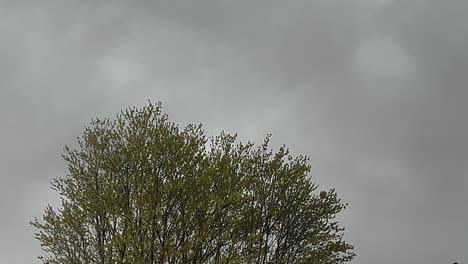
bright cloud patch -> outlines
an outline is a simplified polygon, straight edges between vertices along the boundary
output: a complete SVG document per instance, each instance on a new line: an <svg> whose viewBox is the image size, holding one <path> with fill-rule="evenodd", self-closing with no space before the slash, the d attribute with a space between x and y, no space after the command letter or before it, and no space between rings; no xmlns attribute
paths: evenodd
<svg viewBox="0 0 468 264"><path fill-rule="evenodd" d="M133 60L129 59L125 59L116 57L108 57L101 62L100 66L100 70L104 77L114 84L117 88L124 88L131 84L140 80L143 76L143 72L139 64Z"/></svg>
<svg viewBox="0 0 468 264"><path fill-rule="evenodd" d="M354 62L357 70L360 76L363 80L375 81L402 79L406 77L412 73L414 69L414 66L412 61L398 43L391 38L387 37L373 37L360 43L355 53Z"/></svg>

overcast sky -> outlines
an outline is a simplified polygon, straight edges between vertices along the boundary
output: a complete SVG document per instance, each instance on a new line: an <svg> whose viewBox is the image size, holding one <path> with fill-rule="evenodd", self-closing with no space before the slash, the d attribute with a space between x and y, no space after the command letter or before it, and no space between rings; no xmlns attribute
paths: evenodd
<svg viewBox="0 0 468 264"><path fill-rule="evenodd" d="M339 217L346 229L346 239L355 246L357 257L352 263L367 264L411 263L416 264L468 263L468 103L468 1L456 0L297 0L100 1L46 0L42 1L0 0L0 262L7 264L38 263L39 247L27 222L42 214L42 207L58 198L49 189L49 180L65 175L65 163L59 158L64 144L73 144L91 118L110 116L128 106L146 104L147 99L163 102L163 108L178 124L203 123L208 134L213 135L223 130L238 132L241 139L259 139L271 132L273 145L286 144L294 152L311 156L312 178L324 188L334 187L350 207Z"/></svg>

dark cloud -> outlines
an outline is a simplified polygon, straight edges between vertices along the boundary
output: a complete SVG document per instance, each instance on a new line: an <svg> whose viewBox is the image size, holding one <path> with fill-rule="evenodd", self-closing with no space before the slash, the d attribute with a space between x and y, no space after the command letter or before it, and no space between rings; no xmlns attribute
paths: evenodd
<svg viewBox="0 0 468 264"><path fill-rule="evenodd" d="M242 139L260 139L267 133L272 132L274 145L287 144L294 153L304 153L312 157L313 176L324 188L336 187L350 206L341 218L347 229L347 238L356 245L358 256L355 263L446 263L466 259L467 231L466 180L468 152L468 113L466 84L468 32L465 10L468 6L462 1L355 0L351 1L179 1L51 1L0 1L0 116L2 123L0 142L0 207L7 217L1 217L0 259L7 263L30 263L39 252L27 222L40 211L44 204L57 198L46 189L50 178L64 175L65 167L59 156L62 146L73 142L89 119L95 116L110 115L129 105L144 105L147 99L162 100L166 111L179 123L202 122L210 134L224 129L239 133Z"/></svg>

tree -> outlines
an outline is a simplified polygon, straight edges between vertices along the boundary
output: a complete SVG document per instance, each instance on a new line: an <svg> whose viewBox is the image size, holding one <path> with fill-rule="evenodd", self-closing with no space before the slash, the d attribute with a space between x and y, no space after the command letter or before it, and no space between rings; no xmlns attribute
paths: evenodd
<svg viewBox="0 0 468 264"><path fill-rule="evenodd" d="M119 113L115 119L94 119L79 138L77 148L65 147L63 156L68 165L67 177L53 179L52 188L61 196L61 207L46 206L41 220L36 219L30 223L38 229L36 236L46 254L40 257L45 264L160 263L318 263L329 264L348 262L354 257L353 248L343 240L343 229L333 219L345 206L333 190L317 192L317 187L308 177L310 166L306 156L291 157L287 148L282 147L275 153L269 147L269 135L258 147L253 143L236 143L236 136L223 133L210 139L206 136L200 125L189 125L182 129L161 112L161 104L150 103L142 108L129 108Z"/></svg>

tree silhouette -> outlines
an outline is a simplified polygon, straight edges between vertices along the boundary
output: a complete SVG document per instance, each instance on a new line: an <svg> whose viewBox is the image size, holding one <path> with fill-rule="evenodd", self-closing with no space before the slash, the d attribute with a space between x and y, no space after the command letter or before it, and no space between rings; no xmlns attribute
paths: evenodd
<svg viewBox="0 0 468 264"><path fill-rule="evenodd" d="M327 264L348 262L354 257L353 248L343 240L343 229L333 219L345 206L333 190L317 192L317 185L309 181L310 164L305 156L292 157L284 146L274 153L269 147L269 136L260 145L236 143L236 136L223 133L211 139L207 138L200 125L189 125L182 130L162 113L160 103L150 104L142 108L129 108L118 114L116 119L94 119L78 140L78 148L65 147L63 156L68 165L68 175L53 181L52 188L58 192L62 202L60 208L47 207L41 220L37 219L30 223L38 229L36 236L45 252L40 258L45 264L100 263L145 263L320 263Z"/></svg>

